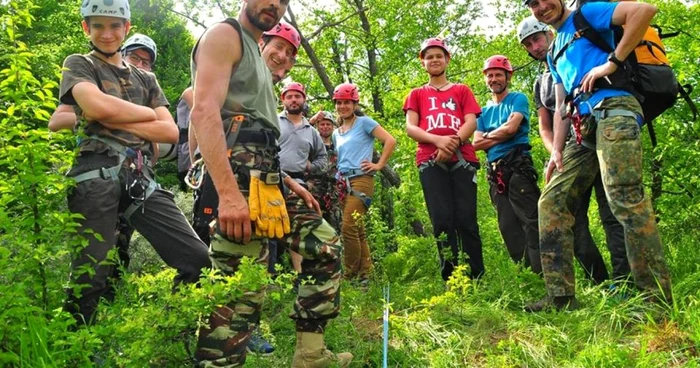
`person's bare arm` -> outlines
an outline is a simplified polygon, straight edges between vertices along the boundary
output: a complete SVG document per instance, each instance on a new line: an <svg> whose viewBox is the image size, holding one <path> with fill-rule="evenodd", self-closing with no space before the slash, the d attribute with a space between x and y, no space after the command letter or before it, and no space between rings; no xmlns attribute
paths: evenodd
<svg viewBox="0 0 700 368"><path fill-rule="evenodd" d="M435 145L438 149L453 153L459 145L459 137L449 136L441 136L429 133L419 127L419 117L418 113L412 110L406 110L406 132L408 136L417 142L422 143L429 143Z"/></svg>
<svg viewBox="0 0 700 368"><path fill-rule="evenodd" d="M615 48L614 53L615 57L620 61L624 61L639 44L643 37L658 9L655 5L637 2L631 2L625 1L618 4L613 13L611 24L618 26L625 25L625 30L621 39ZM586 92L593 91L596 80L614 73L618 67L612 60L590 70L584 77L581 82L582 91Z"/></svg>
<svg viewBox="0 0 700 368"><path fill-rule="evenodd" d="M545 182L548 183L554 170L563 171L563 164L562 160L563 156L563 152L570 127L570 119L563 119L561 112L564 106L566 93L562 83L555 84L556 103L557 109L554 115L554 133L553 146L549 163L548 164L545 175Z"/></svg>
<svg viewBox="0 0 700 368"><path fill-rule="evenodd" d="M543 144L549 153L551 154L553 147L553 121L551 113L546 107L542 106L538 109L539 125L539 131Z"/></svg>
<svg viewBox="0 0 700 368"><path fill-rule="evenodd" d="M89 119L109 124L121 124L147 122L158 120L156 113L153 109L145 106L141 106L104 93L94 84L88 82L81 82L74 85L71 91L73 97L84 113Z"/></svg>
<svg viewBox="0 0 700 368"><path fill-rule="evenodd" d="M222 23L213 26L207 30L200 40L195 57L197 67L193 86L194 92L190 123L194 130L198 140L207 143L199 148L219 196L218 219L220 231L236 241L249 242L251 234L250 213L247 202L239 188L226 153L227 149L220 112L227 94L228 84L233 68L242 58L242 47L237 31L228 25Z"/></svg>
<svg viewBox="0 0 700 368"><path fill-rule="evenodd" d="M518 112L512 112L507 121L496 129L487 133L476 131L473 143L475 150L487 150L498 144L506 141L516 134L520 126L524 120L524 116Z"/></svg>
<svg viewBox="0 0 700 368"><path fill-rule="evenodd" d="M158 119L147 122L114 124L102 123L102 125L110 129L117 129L131 133L136 136L155 143L167 143L176 144L179 138L179 131L168 109L164 106L160 106L154 110Z"/></svg>
<svg viewBox="0 0 700 368"><path fill-rule="evenodd" d="M383 149L379 160L376 164L366 160L361 163L361 169L366 172L376 172L382 170L393 153L396 143L395 138L382 127L378 124L372 131L372 135L377 139L383 143Z"/></svg>
<svg viewBox="0 0 700 368"><path fill-rule="evenodd" d="M194 157L198 144L195 132L190 123L188 126L188 151L189 149L190 163L195 161ZM191 109L194 104L193 102L194 96L193 87L190 86L185 89L181 95L180 99L184 100L188 107Z"/></svg>
<svg viewBox="0 0 700 368"><path fill-rule="evenodd" d="M73 109L70 105L62 104L57 107L57 108L52 115L49 121L48 125L48 129L54 132L63 129L69 130L73 130L77 122L77 117Z"/></svg>

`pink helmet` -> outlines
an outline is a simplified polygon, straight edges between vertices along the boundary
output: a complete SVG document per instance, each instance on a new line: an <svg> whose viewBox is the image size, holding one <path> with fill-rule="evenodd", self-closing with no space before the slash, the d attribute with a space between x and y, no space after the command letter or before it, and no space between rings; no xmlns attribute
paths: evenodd
<svg viewBox="0 0 700 368"><path fill-rule="evenodd" d="M281 98L284 98L284 95L289 91L296 91L300 93L306 98L307 96L306 97L305 87L300 83L296 82L292 82L284 87L282 90L281 94Z"/></svg>
<svg viewBox="0 0 700 368"><path fill-rule="evenodd" d="M359 91L358 87L354 84L350 83L343 83L335 87L332 98L333 101L340 100L350 100L355 102L359 102Z"/></svg>
<svg viewBox="0 0 700 368"><path fill-rule="evenodd" d="M485 61L484 66L482 72L486 72L487 69L497 68L505 70L510 73L513 73L513 69L510 62L508 58L502 55L495 55L490 57Z"/></svg>
<svg viewBox="0 0 700 368"><path fill-rule="evenodd" d="M443 39L437 38L430 38L425 40L421 43L421 47L419 53L419 58L423 58L425 52L428 48L433 47L438 47L442 49L446 52L447 56L450 57L450 54L447 48L447 44L446 43Z"/></svg>
<svg viewBox="0 0 700 368"><path fill-rule="evenodd" d="M263 33L264 36L276 36L281 38L291 43L295 49L294 56L298 51L299 47L301 43L301 38L299 33L294 27L289 24L285 22L281 22L270 30Z"/></svg>

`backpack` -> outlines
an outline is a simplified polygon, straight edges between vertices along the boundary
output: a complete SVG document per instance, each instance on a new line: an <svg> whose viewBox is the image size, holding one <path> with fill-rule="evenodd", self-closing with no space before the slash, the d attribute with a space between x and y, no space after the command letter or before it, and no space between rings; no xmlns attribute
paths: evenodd
<svg viewBox="0 0 700 368"><path fill-rule="evenodd" d="M652 145L656 147L657 141L652 122L657 117L670 108L674 106L679 94L684 98L693 113L693 121L697 118L698 110L689 96L693 89L690 84L682 85L677 81L674 71L669 64L662 38L673 37L680 33L663 34L659 26L650 26L646 31L640 43L624 62L624 66L608 77L610 83L604 79L600 79L595 83L596 88L609 88L626 90L634 95L638 100L643 109L644 121L648 128ZM580 7L573 12L575 27L579 36L573 39L554 55L551 49L552 64L556 65L557 60L562 56L567 48L580 37L584 37L599 48L607 53L615 51L613 45L608 44L603 36L594 30L588 21L581 12ZM616 44L622 37L624 27L617 27L614 31Z"/></svg>

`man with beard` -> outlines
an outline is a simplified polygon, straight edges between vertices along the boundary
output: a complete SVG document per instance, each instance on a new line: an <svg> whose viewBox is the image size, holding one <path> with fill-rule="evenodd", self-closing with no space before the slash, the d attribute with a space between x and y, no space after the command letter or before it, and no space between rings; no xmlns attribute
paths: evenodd
<svg viewBox="0 0 700 368"><path fill-rule="evenodd" d="M482 246L477 219L477 190L476 169L480 166L470 139L476 128L476 117L481 111L471 90L466 85L449 82L445 73L450 60L450 54L443 39L431 38L423 41L418 55L422 66L429 76L429 83L410 92L405 101L403 108L406 115L406 134L418 143L416 159L426 204L436 239L447 239L437 241L442 280L447 281L460 261L460 253L467 256L470 267L469 278L478 279L485 271L483 261Z"/></svg>
<svg viewBox="0 0 700 368"><path fill-rule="evenodd" d="M328 164L326 149L319 132L311 126L309 122L302 114L306 99L306 93L303 84L293 82L284 87L281 97L285 110L279 117L280 125L280 163L283 171L298 181L305 182L310 174L317 174L325 170Z"/></svg>
<svg viewBox="0 0 700 368"><path fill-rule="evenodd" d="M318 205L309 192L290 177L280 173L277 139L280 132L270 70L260 55L258 44L264 31L273 29L287 9L288 0L247 0L243 4L237 21L230 18L209 28L195 45L192 56L192 67L194 86L194 104L191 115L191 126L201 144L199 148L208 171L205 180L213 181L213 193L201 193L215 196L217 205L210 245L210 254L214 268L227 275L236 274L243 257L253 257L257 263L266 264L268 256L268 239L283 238L290 244L290 248L303 256L306 264L300 277L308 281L300 286L292 317L296 321L297 341L293 367L328 367L334 359L346 367L353 357L348 353L335 355L326 349L323 334L328 321L339 313L340 244L336 236L332 243L320 241L311 230L322 221L316 210ZM243 365L246 358L246 345L258 320L264 294L263 290L248 290L238 297L219 307L210 315L208 326L201 328L195 356L199 366L231 367ZM280 179L294 193L290 195L302 204L287 210L280 188ZM296 53L296 48L291 48L283 55L292 59ZM289 219L295 225L292 232Z"/></svg>
<svg viewBox="0 0 700 368"><path fill-rule="evenodd" d="M572 204L579 203L581 196L600 173L611 210L624 229L627 256L636 285L650 301L672 304L671 280L650 199L645 195L642 177L643 170L640 126L643 121L641 105L628 89L631 84L628 65L624 62L639 44L657 10L655 6L637 2L592 2L584 4L579 10L594 31L615 50L611 53L603 51L581 34L574 22L573 13L562 0L523 0L536 19L555 28L557 32L548 61L555 85L556 107L552 153L546 172L546 186L539 202L541 251L543 259L544 277L548 293L542 300L526 306L526 310L535 312L553 308L570 309L577 307L573 261L573 229L574 220ZM613 27L624 26L624 33L618 43L614 43ZM566 141L571 124L574 128L577 139Z"/></svg>
<svg viewBox="0 0 700 368"><path fill-rule="evenodd" d="M624 280L628 278L630 270L625 248L623 228L612 213L606 197L601 178L599 173L593 183L583 194L580 201L576 207L574 225L574 254L582 267L587 277L596 283L600 283L608 279L609 275L604 261L589 230L588 210L592 193L594 187L600 216L606 234L607 246L611 254L612 276L614 280ZM543 63L544 71L537 77L533 91L535 106L539 120L539 130L542 141L547 151L551 154L553 146L553 117L556 109L555 102L554 84L546 60L547 52L551 43L554 39L554 35L549 26L531 16L526 18L519 24L517 32L518 40L532 58Z"/></svg>
<svg viewBox="0 0 700 368"><path fill-rule="evenodd" d="M492 203L496 209L500 231L512 260L516 262L522 262L536 273L542 272L539 250L537 202L539 198L540 191L537 185L537 176L530 154L529 133L529 109L527 97L522 93L510 92L508 88L513 72L510 62L504 55L493 55L485 61L483 71L486 83L491 92L492 99L487 106L482 109L482 114L478 120L474 141L475 149L486 151L488 162L488 177L490 185L490 195Z"/></svg>

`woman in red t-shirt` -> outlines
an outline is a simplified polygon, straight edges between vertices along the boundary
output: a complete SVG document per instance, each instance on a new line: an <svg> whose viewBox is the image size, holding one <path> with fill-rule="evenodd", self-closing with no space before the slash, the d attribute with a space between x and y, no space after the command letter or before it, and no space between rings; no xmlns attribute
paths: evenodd
<svg viewBox="0 0 700 368"><path fill-rule="evenodd" d="M459 262L460 252L467 256L470 267L470 278L477 279L484 273L482 246L476 214L476 169L480 166L473 147L469 140L476 128L476 117L481 111L472 92L466 85L448 82L445 72L450 60L450 54L444 41L437 38L429 38L422 43L419 55L423 67L429 75L429 83L411 91L405 101L403 109L406 115L406 133L418 143L416 159L424 195L435 237L439 239L443 233L446 238L437 242L443 280L448 280L454 268Z"/></svg>

